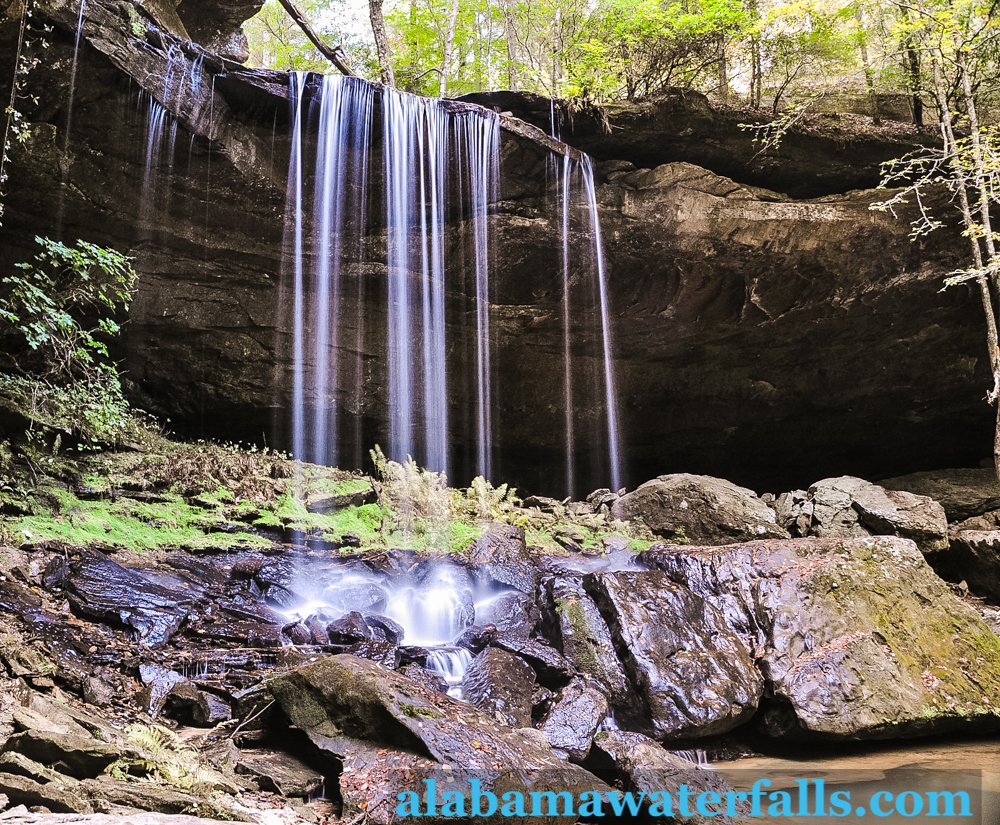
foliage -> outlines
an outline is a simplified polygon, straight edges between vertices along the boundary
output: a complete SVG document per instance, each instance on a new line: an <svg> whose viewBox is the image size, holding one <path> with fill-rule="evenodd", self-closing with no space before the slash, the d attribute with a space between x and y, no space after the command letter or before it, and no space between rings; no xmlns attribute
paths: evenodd
<svg viewBox="0 0 1000 825"><path fill-rule="evenodd" d="M465 501L469 509L476 518L487 520L498 520L508 515L523 503L516 497L516 489L510 487L505 483L496 488L486 479L482 476L477 476L472 481L469 488L465 492Z"/></svg>
<svg viewBox="0 0 1000 825"><path fill-rule="evenodd" d="M36 237L36 241L42 248L33 261L17 264L22 273L2 278L7 294L0 301L0 319L20 334L32 352L39 354L32 365L36 374L55 380L93 380L113 370L106 341L121 332L113 314L128 308L135 289L136 275L129 259L120 253L78 239L74 248L46 238Z"/></svg>
<svg viewBox="0 0 1000 825"><path fill-rule="evenodd" d="M917 150L884 166L883 187L893 190L871 208L896 214L907 212L915 240L950 223L940 209L940 194L947 192L957 212L962 234L968 242L968 257L963 266L946 277L945 286L968 284L978 293L984 312L986 346L993 382L986 399L998 407L993 453L996 472L1000 478L1000 305L1000 234L993 225L1000 200L1000 132L996 123L983 118L991 103L991 85L995 83L1000 35L994 4L973 0L915 0L900 4L899 36L929 64L930 86L936 103L941 144Z"/></svg>
<svg viewBox="0 0 1000 825"><path fill-rule="evenodd" d="M865 0L491 0L386 0L385 16L391 61L399 87L418 94L456 94L506 88L568 99L575 104L655 97L673 88L705 92L756 107L768 104L775 114L806 99L845 94L869 98L869 113L879 116L876 95L892 92L917 98L927 87L926 70L903 25L906 5ZM277 68L328 70L274 0L270 0L248 29L256 62ZM348 18L347 0L308 0L305 12L322 27L330 41L342 43L363 75L375 80L379 76L370 35L359 21ZM938 6L959 6L972 0L940 0Z"/></svg>
<svg viewBox="0 0 1000 825"><path fill-rule="evenodd" d="M0 298L0 330L22 342L13 348L18 354L8 356L15 372L0 375L0 401L26 415L31 422L74 434L84 443L114 443L125 437L133 421L107 343L121 331L114 316L128 307L135 289L136 275L127 256L84 241L77 241L73 247L45 238L35 238L42 248L33 261L17 264L18 273L2 278L3 294Z"/></svg>
<svg viewBox="0 0 1000 825"><path fill-rule="evenodd" d="M108 768L111 775L120 780L126 779L135 772L173 787L188 791L201 786L225 786L229 785L219 773L203 765L197 751L190 747L174 732L163 726L134 724L127 727L125 731L126 742L137 752L137 757L125 756Z"/></svg>
<svg viewBox="0 0 1000 825"><path fill-rule="evenodd" d="M32 0L22 0L19 13L18 30L10 89L10 96L4 109L5 118L3 135L0 144L0 226L2 226L5 209L5 195L8 176L7 170L15 144L26 144L31 134L30 126L20 109L23 100L27 99L37 106L38 98L25 93L26 82L32 71L44 61L40 51L50 47L44 36L52 31L52 27L45 25L33 29L31 22L33 14Z"/></svg>
<svg viewBox="0 0 1000 825"><path fill-rule="evenodd" d="M324 72L330 68L329 62L319 53L276 0L266 0L259 13L246 23L244 29L250 45L250 65L289 71L303 71ZM359 37L344 33L349 29L357 29L357 24L352 18L350 0L297 0L297 6L312 23L318 34L331 46L339 45L345 52L349 64L367 76L373 76L376 68L372 46Z"/></svg>
<svg viewBox="0 0 1000 825"><path fill-rule="evenodd" d="M452 514L451 495L445 475L422 468L409 456L403 464L388 459L377 444L370 453L380 485L380 501L392 511L392 522L389 529L407 534L429 535L431 546L444 544L447 537L447 527Z"/></svg>

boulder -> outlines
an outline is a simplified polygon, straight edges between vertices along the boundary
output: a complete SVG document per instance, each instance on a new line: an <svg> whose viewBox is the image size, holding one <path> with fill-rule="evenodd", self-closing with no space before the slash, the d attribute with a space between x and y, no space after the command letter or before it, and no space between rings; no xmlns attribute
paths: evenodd
<svg viewBox="0 0 1000 825"><path fill-rule="evenodd" d="M557 697L542 722L541 729L549 743L555 750L564 752L574 761L582 761L588 756L595 733L608 714L608 701L602 692L587 684L581 679L574 679Z"/></svg>
<svg viewBox="0 0 1000 825"><path fill-rule="evenodd" d="M691 762L664 749L659 743L638 733L610 730L601 732L595 737L593 749L599 762L619 775L625 788L634 793L651 793L659 791L669 791L676 795L680 785L687 785L693 795L706 791L721 793L732 790L721 776L711 771L700 770ZM686 816L679 809L671 821L693 825L706 825L710 823L732 823L733 819L725 816L705 817L693 812Z"/></svg>
<svg viewBox="0 0 1000 825"><path fill-rule="evenodd" d="M109 621L130 629L139 641L154 647L164 645L188 617L191 603L174 590L161 585L137 571L123 567L104 554L96 551L84 551L71 566L72 573L66 581L67 595L74 610L82 615L101 621Z"/></svg>
<svg viewBox="0 0 1000 825"><path fill-rule="evenodd" d="M328 644L352 644L373 638L372 628L360 612L352 611L326 625L325 631ZM307 620L307 627L310 627Z"/></svg>
<svg viewBox="0 0 1000 825"><path fill-rule="evenodd" d="M91 813L93 808L86 796L77 792L72 788L52 782L40 782L22 775L0 772L0 793L8 799L10 805L41 806L57 813Z"/></svg>
<svg viewBox="0 0 1000 825"><path fill-rule="evenodd" d="M623 705L631 692L627 677L615 651L611 633L592 598L585 592L581 579L557 577L547 582L547 591L557 614L559 639L563 655L567 658L577 672L585 674L598 685L613 705Z"/></svg>
<svg viewBox="0 0 1000 825"><path fill-rule="evenodd" d="M516 654L530 664L537 674L540 681L548 687L560 687L567 682L574 673L572 665L553 647L542 639L526 638L505 634L498 634L490 640L490 645Z"/></svg>
<svg viewBox="0 0 1000 825"><path fill-rule="evenodd" d="M763 679L752 661L747 644L727 624L725 615L710 602L659 572L592 574L583 581L608 623L616 646L635 687L645 703L651 728L660 739L692 738L723 733L740 725L754 715L763 690Z"/></svg>
<svg viewBox="0 0 1000 825"><path fill-rule="evenodd" d="M890 490L851 475L821 480L812 485L805 495L800 490L780 496L775 505L782 524L795 536L814 536L824 538L842 538L872 535L893 535L913 539L924 553L934 553L948 548L948 523L943 507L931 498L903 491Z"/></svg>
<svg viewBox="0 0 1000 825"><path fill-rule="evenodd" d="M486 624L495 627L497 632L506 635L528 638L534 633L540 617L535 598L518 590L499 594L486 602L477 604L477 623Z"/></svg>
<svg viewBox="0 0 1000 825"><path fill-rule="evenodd" d="M761 723L771 736L840 739L879 739L959 729L982 730L1000 725L1000 642L974 608L958 599L934 573L912 541L892 536L839 539L797 539L700 548L653 548L639 556L714 605L753 650L755 660L766 678L769 700Z"/></svg>
<svg viewBox="0 0 1000 825"><path fill-rule="evenodd" d="M1000 486L994 469L950 469L920 472L881 480L879 484L886 489L908 492L928 497L941 504L950 522L962 521L995 510L1000 510Z"/></svg>
<svg viewBox="0 0 1000 825"><path fill-rule="evenodd" d="M531 667L517 656L499 648L488 647L473 659L464 676L462 683L463 698L474 706L514 727L529 727L531 723L532 699L535 687L535 674Z"/></svg>
<svg viewBox="0 0 1000 825"><path fill-rule="evenodd" d="M787 536L787 532L777 524L774 511L751 490L718 478L683 473L662 476L640 485L637 489L618 498L611 507L611 516L622 521L641 520L656 534L671 540L702 542L724 542Z"/></svg>
<svg viewBox="0 0 1000 825"><path fill-rule="evenodd" d="M346 652L358 657L370 660L379 664L386 668L394 670L400 666L400 653L398 647L385 639L376 638L359 642L349 647Z"/></svg>
<svg viewBox="0 0 1000 825"><path fill-rule="evenodd" d="M537 731L498 725L495 719L470 705L435 692L403 676L351 655L329 656L276 677L271 682L271 689L288 720L304 731L316 746L333 754L342 753L343 738L361 740L391 752L400 751L438 765L450 767L455 777L479 778L484 789L529 789L533 786L556 787L574 792L604 788L591 774L557 757Z"/></svg>
<svg viewBox="0 0 1000 825"><path fill-rule="evenodd" d="M213 801L197 793L198 787L189 793L155 783L116 780L107 775L86 780L80 784L89 796L102 802L110 805L164 814L177 814L196 813L210 819L222 819L246 821L247 817L234 809Z"/></svg>

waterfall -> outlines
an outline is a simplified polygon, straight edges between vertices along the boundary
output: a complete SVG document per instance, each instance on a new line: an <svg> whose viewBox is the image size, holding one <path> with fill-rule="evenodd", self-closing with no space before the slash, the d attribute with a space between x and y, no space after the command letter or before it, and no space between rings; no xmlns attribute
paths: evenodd
<svg viewBox="0 0 1000 825"><path fill-rule="evenodd" d="M578 162L565 155L558 179L560 183L560 261L562 273L561 285L564 433L564 463L567 494L574 495L577 491L575 408L573 369L576 361L572 348L574 336L573 321L590 323L600 342L600 367L597 381L604 421L603 441L606 446L604 477L614 490L620 489L623 482L621 463L621 441L617 392L606 268L593 168L590 158L584 154ZM574 305L572 295L575 282L583 280L585 275L589 279L593 300L593 313ZM588 249L575 248L573 243L574 215L578 210L585 214L583 230L590 241ZM585 259L586 266L581 266L581 258Z"/></svg>
<svg viewBox="0 0 1000 825"><path fill-rule="evenodd" d="M562 299L564 396L563 400L565 435L565 471L567 495L572 496L576 488L575 463L575 447L572 378L572 358L571 343L572 339L570 291L571 283L570 272L570 216L571 210L570 197L571 161L569 155L564 155L561 179L561 241Z"/></svg>
<svg viewBox="0 0 1000 825"><path fill-rule="evenodd" d="M171 182L178 130L178 121L154 98L142 92L139 102L141 107L143 99L147 99L146 112L146 140L144 162L144 172L141 195L141 215L143 230L149 236L153 236L153 225L158 215L168 211L172 187ZM163 167L166 167L166 184L161 186L160 179L163 173Z"/></svg>
<svg viewBox="0 0 1000 825"><path fill-rule="evenodd" d="M457 443L468 448L460 472L492 477L498 455L495 439L497 398L494 261L496 254L490 211L500 198L500 118L490 111L374 86L353 78L295 73L291 79L291 141L286 209L286 285L290 291L292 417L291 450L296 457L322 464L342 464L360 454L360 445L383 444L391 460L411 458L429 469L449 474L459 455ZM562 403L558 428L564 431L566 488L573 495L582 480L575 446L582 437L575 410L600 408L601 432L591 434L602 453L589 477L620 488L622 475L610 308L593 169L588 158L565 157L551 167L558 184L561 283ZM590 380L577 364L575 335L600 342L600 368ZM385 277L375 280L363 277L378 260L384 249ZM380 134L372 134L375 117L381 117ZM585 244L575 241L574 232L587 237Z"/></svg>
<svg viewBox="0 0 1000 825"><path fill-rule="evenodd" d="M291 77L290 97L293 127L290 164L285 215L291 215L291 231L293 246L294 295L293 318L293 365L292 444L293 454L300 459L305 457L305 373L304 308L303 214L302 132L303 126L302 110L307 74L296 72Z"/></svg>
<svg viewBox="0 0 1000 825"><path fill-rule="evenodd" d="M386 430L376 434L394 461L411 456L428 469L449 472L452 446L449 387L459 366L449 362L448 293L450 280L462 276L462 259L451 260L446 247L447 217L456 215L468 220L472 251L470 273L474 278L475 322L475 433L476 471L488 475L492 470L493 404L489 282L491 253L488 204L496 198L499 176L499 119L484 110L451 111L440 102L338 76L326 76L317 84L308 74L293 74L291 98L292 138L286 207L294 297L292 311L292 451L297 457L331 465L343 460L337 396L347 382L338 354L353 346L359 360L352 374L356 384L363 380L360 358L369 337L378 335L386 372ZM368 183L383 172L386 272L384 329L357 322L352 340L343 338L345 269L362 263L365 242L377 238L377 228L367 225ZM371 149L371 123L377 102L381 110L383 167L367 162ZM313 175L303 174L310 165L305 137L311 109L319 108ZM372 403L357 387L358 406ZM353 280L360 296L359 278Z"/></svg>
<svg viewBox="0 0 1000 825"><path fill-rule="evenodd" d="M589 156L584 155L581 164L581 170L594 249L594 259L599 301L606 420L609 470L612 489L618 491L622 484L620 438L617 394L610 325L610 315L605 260L592 163Z"/></svg>

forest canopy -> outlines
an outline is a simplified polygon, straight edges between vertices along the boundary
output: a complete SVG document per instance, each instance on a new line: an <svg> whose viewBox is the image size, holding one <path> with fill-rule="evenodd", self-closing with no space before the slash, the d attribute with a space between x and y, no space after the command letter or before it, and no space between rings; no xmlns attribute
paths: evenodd
<svg viewBox="0 0 1000 825"><path fill-rule="evenodd" d="M374 80L384 77L368 14L377 7L384 21L388 60L398 87L419 94L452 96L472 92L509 89L598 103L652 97L672 88L701 91L721 101L779 110L836 95L851 95L866 102L876 120L884 109L906 113L920 123L928 87L923 56L912 35L925 16L957 4L884 0L384 0L300 0L298 7L330 45L342 47L356 73ZM330 67L275 0L269 0L247 27L253 64L267 68L325 71ZM964 3L989 28L998 25L992 3ZM995 49L995 37L980 38L981 57ZM996 73L983 79L991 88Z"/></svg>

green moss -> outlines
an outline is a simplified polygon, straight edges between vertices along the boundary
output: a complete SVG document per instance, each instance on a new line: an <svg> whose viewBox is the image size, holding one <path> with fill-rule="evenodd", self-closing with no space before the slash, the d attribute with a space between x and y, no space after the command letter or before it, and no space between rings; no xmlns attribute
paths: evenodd
<svg viewBox="0 0 1000 825"><path fill-rule="evenodd" d="M574 659L584 672L595 674L599 666L598 658L594 646L594 642L587 624L586 617L580 602L574 598L562 598L556 600L556 608L559 615L565 619L571 630Z"/></svg>
<svg viewBox="0 0 1000 825"><path fill-rule="evenodd" d="M49 488L46 492L51 504L48 512L40 512L13 520L8 526L23 541L60 541L79 546L108 546L139 551L176 547L196 549L229 549L235 546L262 547L270 543L262 537L250 534L232 534L218 530L224 522L209 511L187 504L178 497L164 502L143 502L130 499L83 501L64 489Z"/></svg>
<svg viewBox="0 0 1000 825"><path fill-rule="evenodd" d="M443 715L438 711L431 708L418 707L408 704L400 704L400 709L403 715L412 718L439 718Z"/></svg>

